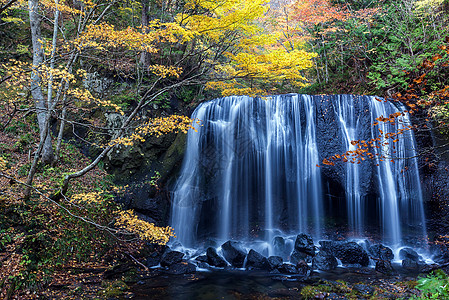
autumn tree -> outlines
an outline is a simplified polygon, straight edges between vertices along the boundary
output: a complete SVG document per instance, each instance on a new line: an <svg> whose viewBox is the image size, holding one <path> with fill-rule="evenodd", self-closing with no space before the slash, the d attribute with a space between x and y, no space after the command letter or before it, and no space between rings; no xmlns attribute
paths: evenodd
<svg viewBox="0 0 449 300"><path fill-rule="evenodd" d="M275 92L287 83L292 88L308 84L303 72L312 66L311 59L316 55L303 50L299 44L289 48L284 47L278 31L266 31L261 25L268 6L265 0L225 0L219 3L206 1L188 1L178 6L172 6L162 2L163 12L159 18L147 18L149 3L143 5L119 1L88 0L75 3L29 0L28 5L33 61L12 59L2 64L2 79L1 100L10 103L21 103L20 111L35 113L39 130L39 142L34 152L30 152L31 161L26 182L20 180L2 170L1 176L16 181L25 186L25 200L35 193L77 218L90 224L95 222L73 213L58 201L71 202L69 182L90 172L116 147L131 147L134 143L143 142L148 135L160 135L175 131L186 131L192 127L192 120L187 117L174 115L147 118L147 112L153 104L185 87L196 87L200 94L205 86L224 95L235 94L262 95ZM66 125L85 127L91 138L83 139L97 149L98 154L89 164L65 174L59 189L49 196L33 186L33 180L40 163L56 166L60 163L62 142ZM83 84L89 76L86 67L100 69L113 75L116 80L126 78L131 84L132 97L117 102L113 96L94 92ZM173 233L168 229L160 228L148 224L144 226L132 212L121 213L117 223L147 240L166 242ZM112 129L101 119L84 118L86 112L95 109L101 112L112 112L120 116L120 123ZM113 229L103 225L97 225L103 230L115 233ZM93 195L83 194L84 199L95 199ZM17 2L23 10L25 2Z"/></svg>
<svg viewBox="0 0 449 300"><path fill-rule="evenodd" d="M30 91L35 105L40 131L40 143L30 170L27 182L30 186L39 161L46 163L54 162L52 135L49 124L53 118L60 119L60 125L55 151L57 158L68 110L77 110L81 103L111 108L124 116L123 122L91 165L79 171L66 175L62 189L63 194L67 191L69 180L84 175L103 159L116 144L125 141L132 143L124 136L129 135L135 140L144 138L126 129L131 125L135 127L139 122L136 118L154 101L169 92L184 86L197 86L205 84L209 88L221 90L223 94L263 94L267 92L263 87L265 82L279 82L290 81L300 86L306 83L302 71L311 67L312 54L300 49L285 49L280 47L274 33L265 33L258 22L268 8L266 1L228 0L218 4L205 1L189 1L176 9L167 9L164 21L160 19L148 20L145 27L132 24L133 14L129 23L110 22L106 17L116 5L125 15L127 4L119 2L83 1L76 7L70 3L29 0L29 12L34 62L30 65L14 62L4 66L11 77L7 82L8 86L18 89L27 85L23 73L31 72ZM81 56L90 57L100 63L118 53L121 57L120 65L112 70L120 76L126 76L136 81L135 96L131 109L126 112L107 99L98 98L88 90L81 88L79 83L87 72L77 65ZM171 130L190 128L186 118L168 118L162 124ZM43 35L41 15L52 15L53 30ZM136 63L134 58L139 57L143 52L147 57L144 62ZM158 121L145 123L148 128L155 125ZM155 132L149 129L141 132ZM136 10L142 9L137 5Z"/></svg>

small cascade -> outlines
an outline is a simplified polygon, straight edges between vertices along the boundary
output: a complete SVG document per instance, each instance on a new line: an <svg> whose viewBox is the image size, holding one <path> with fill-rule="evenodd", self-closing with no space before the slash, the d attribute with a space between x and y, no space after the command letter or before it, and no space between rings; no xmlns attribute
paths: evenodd
<svg viewBox="0 0 449 300"><path fill-rule="evenodd" d="M394 246L400 246L402 243L403 230L408 230L403 224L420 227L422 236L425 236L426 230L421 187L419 176L415 141L411 130L407 130L411 125L408 113L397 118L393 124L386 122L379 122L378 129L385 133L391 132L396 133L404 130L402 136L398 134L396 142L381 137L382 148L374 150L378 154L376 161L378 176L380 197L379 206L382 218L382 224L384 239ZM403 107L399 110L393 103L382 101L370 101L371 113L371 121L374 123L379 116L387 117L399 111L404 111ZM372 134L372 138L376 138L380 135L373 126Z"/></svg>
<svg viewBox="0 0 449 300"><path fill-rule="evenodd" d="M363 199L361 199L359 169L358 164L348 163L346 165L346 171L345 190L347 206L348 221L350 229L356 237L361 237L363 234ZM355 115L354 98L343 95L337 98L335 102L335 113L338 117L340 130L342 131L343 143L345 150L344 152L355 151L357 147L350 142L358 140L358 134L359 116Z"/></svg>
<svg viewBox="0 0 449 300"><path fill-rule="evenodd" d="M316 96L289 94L260 99L243 96L226 97L201 104L195 111L192 117L201 121L201 125L196 125L197 132L192 130L188 132L186 153L180 175L174 187L171 223L177 235L177 239L184 247L196 247L199 243L212 239L219 241L234 240L251 241L268 246L268 254L273 254L273 241L278 236L287 236L302 232L311 234L315 238L328 237L345 227L346 237L366 237L370 234L391 245L405 245L409 239L423 240L426 236L423 203L418 170L413 132L409 130L403 133L394 144L371 149L372 153L378 154L375 159L367 159L362 164L337 162L335 166L322 165L322 160L333 155L356 150L353 140L369 140L378 136L378 128L385 132L395 132L410 125L410 120L406 114L393 124L381 122L378 126L371 126L379 116L387 117L404 109L390 102L378 101L373 97L348 95Z"/></svg>

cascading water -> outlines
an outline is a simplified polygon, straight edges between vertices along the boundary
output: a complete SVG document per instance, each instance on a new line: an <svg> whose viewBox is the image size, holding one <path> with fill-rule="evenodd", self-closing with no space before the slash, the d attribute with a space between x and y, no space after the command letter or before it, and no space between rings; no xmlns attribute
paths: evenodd
<svg viewBox="0 0 449 300"><path fill-rule="evenodd" d="M387 145L371 150L377 155L375 159L356 164L339 162L334 166L318 166L324 158L356 149L350 141L377 138L379 128L385 132L394 132L411 124L406 114L393 124L381 123L376 127L371 125L380 115L385 117L402 110L393 103L377 100L373 97L344 95L330 96L315 96L290 94L262 99L242 96L221 98L201 104L195 111L192 117L201 121L196 131L189 131L186 152L180 176L174 188L171 223L175 230L179 242L188 247L196 247L200 242L211 238L223 241L229 240L264 241L270 246L276 235L284 235L306 232L318 237L335 233L337 223L339 227L346 225L346 232L351 237L367 237L373 228L379 228L380 239L391 245L404 245L404 238L423 239L426 235L421 191L413 133L406 130L394 145ZM272 246L267 249L271 255Z"/></svg>

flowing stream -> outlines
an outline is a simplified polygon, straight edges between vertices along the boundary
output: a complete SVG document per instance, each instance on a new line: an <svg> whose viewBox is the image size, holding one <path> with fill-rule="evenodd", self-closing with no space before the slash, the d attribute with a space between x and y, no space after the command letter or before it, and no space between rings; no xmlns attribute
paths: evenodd
<svg viewBox="0 0 449 300"><path fill-rule="evenodd" d="M232 240L255 242L265 246L267 254L273 255L273 239L277 236L287 236L302 232L312 234L316 239L342 234L347 238L374 238L394 247L404 246L415 240L425 240L426 234L423 199L419 176L413 131L405 130L401 135L388 139L379 136L380 132L388 133L408 128L410 120L407 114L397 118L395 122L378 122L376 118L389 116L404 109L400 105L367 96L338 95L330 96L316 96L289 94L261 99L242 96L226 97L201 104L195 111L192 117L201 121L197 128L188 132L187 148L179 177L173 190L171 224L174 228L179 242L184 246L193 248L209 240L221 241ZM374 158L370 159L365 155L363 161L348 162L336 161L335 166L323 165L323 159L357 150L354 140L370 140L379 138L379 148L374 146L369 148Z"/></svg>

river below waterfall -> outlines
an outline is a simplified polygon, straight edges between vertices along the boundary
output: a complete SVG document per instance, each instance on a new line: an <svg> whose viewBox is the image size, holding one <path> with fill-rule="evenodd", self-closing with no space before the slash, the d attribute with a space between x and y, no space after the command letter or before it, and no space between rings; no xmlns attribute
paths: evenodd
<svg viewBox="0 0 449 300"><path fill-rule="evenodd" d="M153 299L182 300L193 299L198 300L233 299L304 299L305 291L300 292L306 287L318 295L322 292L323 297L317 299L347 299L351 296L363 299L373 297L377 299L385 298L387 299L408 298L412 295L417 294L416 290L406 288L408 284L412 285L416 278L417 273L405 273L388 276L377 273L372 269L338 268L334 271L316 273L306 278L299 276L287 276L280 274L274 274L261 271L217 270L186 275L169 275L156 271L151 271L150 280L142 280L131 288L134 294L133 299Z"/></svg>

